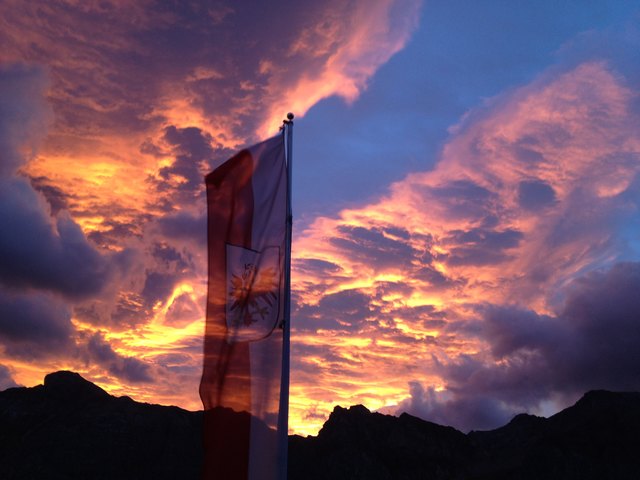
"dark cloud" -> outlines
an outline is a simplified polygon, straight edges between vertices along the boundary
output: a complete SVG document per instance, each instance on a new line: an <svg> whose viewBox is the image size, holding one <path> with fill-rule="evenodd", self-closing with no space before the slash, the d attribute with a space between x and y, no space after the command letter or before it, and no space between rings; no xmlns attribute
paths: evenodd
<svg viewBox="0 0 640 480"><path fill-rule="evenodd" d="M197 199L202 200L204 193L204 175L211 170L214 158L220 155L221 147L214 151L215 141L211 135L196 127L178 128L174 126L165 127L163 138L174 160L171 165L160 169L156 179L152 180L158 190L170 194L171 200L166 205L170 212L177 205L190 205Z"/></svg>
<svg viewBox="0 0 640 480"><path fill-rule="evenodd" d="M387 295L400 295L406 298L410 296L414 289L413 287L402 282L376 282L375 287L376 291L375 294L375 298L381 301L383 297Z"/></svg>
<svg viewBox="0 0 640 480"><path fill-rule="evenodd" d="M489 190L469 180L453 180L437 188L429 188L428 194L436 199L441 208L445 207L448 217L453 218L482 218L490 213L490 208L491 202L497 200L497 195Z"/></svg>
<svg viewBox="0 0 640 480"><path fill-rule="evenodd" d="M540 141L533 136L524 134L512 148L515 159L520 162L529 166L544 162L545 158L538 150L541 146Z"/></svg>
<svg viewBox="0 0 640 480"><path fill-rule="evenodd" d="M418 382L409 382L410 397L399 405L397 411L398 415L403 412L440 424L453 426L466 432L473 429L480 430L488 430L504 424L513 416L513 412L504 406L500 401L488 396L464 397L449 399L431 387L426 389Z"/></svg>
<svg viewBox="0 0 640 480"><path fill-rule="evenodd" d="M550 371L553 367L549 360L538 352L530 352L520 351L499 363L495 363L479 355L460 355L454 360L444 364L435 361L435 369L447 378L448 388L453 394L456 400L490 397L504 403L505 407L516 413L534 408L554 392L553 378L550 378Z"/></svg>
<svg viewBox="0 0 640 480"><path fill-rule="evenodd" d="M201 162L210 159L214 156L214 150L212 146L213 138L207 133L196 127L178 128L174 126L165 127L164 135L164 139L172 148L177 155L176 161L173 166L166 170L166 174L173 174L177 173L190 180L196 180L190 177L198 173L194 168ZM165 176L162 169L161 176Z"/></svg>
<svg viewBox="0 0 640 480"><path fill-rule="evenodd" d="M91 324L105 326L118 330L136 327L149 321L157 304L166 302L179 282L186 280L191 281L196 265L192 254L185 249L179 250L163 240L150 243L145 252L134 251L122 252L115 258L123 258L122 263L128 264L131 271L117 287L98 298L76 304L74 312L77 317ZM128 253L128 260L122 255Z"/></svg>
<svg viewBox="0 0 640 480"><path fill-rule="evenodd" d="M590 389L635 390L640 389L640 352L636 347L640 339L640 299L637 294L640 288L640 262L618 263L607 272L594 272L573 282L563 309L556 318L541 316L529 311L504 308L493 308L486 314L484 336L491 345L492 352L500 358L509 360L513 368L508 372L503 371L500 375L527 376L547 385L549 389L562 393L578 394Z"/></svg>
<svg viewBox="0 0 640 480"><path fill-rule="evenodd" d="M370 375L362 368L368 364L367 353L355 348L345 353L339 337L335 340L329 339L322 345L314 345L304 344L292 345L292 366L300 380L307 384L315 384L320 379L333 378L333 387L337 389L348 388L348 384L355 379L365 379Z"/></svg>
<svg viewBox="0 0 640 480"><path fill-rule="evenodd" d="M192 376L200 374L200 364L194 365L194 356L180 353L172 353L170 354L161 354L154 356L154 362L158 365L162 365L163 369L171 373L189 376ZM175 390L175 386L173 378L169 379L167 378L158 378L156 382L164 380L170 390ZM195 384L192 379L188 379L193 383ZM197 351L200 353L201 349Z"/></svg>
<svg viewBox="0 0 640 480"><path fill-rule="evenodd" d="M323 296L318 304L309 305L302 302L293 303L295 310L291 313L295 321L294 330L301 332L311 332L319 330L356 333L364 331L378 323L378 318L382 318L382 313L378 307L372 304L372 299L370 295L357 289L349 289Z"/></svg>
<svg viewBox="0 0 640 480"><path fill-rule="evenodd" d="M152 247L150 252L156 264L155 268L146 270L144 285L140 294L144 307L149 311L158 301L162 301L170 296L178 282L185 278L185 274L189 272L195 267L192 260L187 252L180 252L172 246L165 242L156 242Z"/></svg>
<svg viewBox="0 0 640 480"><path fill-rule="evenodd" d="M345 290L337 293L324 296L320 301L318 307L319 311L325 316L334 318L342 325L349 328L361 328L362 326L373 313L370 296L357 290Z"/></svg>
<svg viewBox="0 0 640 480"><path fill-rule="evenodd" d="M292 258L294 270L307 273L308 272L312 272L317 275L326 276L338 273L344 270L339 265L325 260L305 258L301 259Z"/></svg>
<svg viewBox="0 0 640 480"><path fill-rule="evenodd" d="M0 178L13 176L19 168L27 162L46 133L51 116L51 112L45 101L43 94L49 84L43 69L34 66L21 64L0 64Z"/></svg>
<svg viewBox="0 0 640 480"><path fill-rule="evenodd" d="M533 211L537 211L546 207L552 206L556 201L556 195L554 190L547 182L536 180L534 181L524 181L519 183L518 190L518 201L521 207L527 210Z"/></svg>
<svg viewBox="0 0 640 480"><path fill-rule="evenodd" d="M47 202L50 206L52 215L56 216L60 211L69 209L69 200L70 195L52 184L46 177L41 176L39 177L30 177L31 184L35 190L43 194Z"/></svg>
<svg viewBox="0 0 640 480"><path fill-rule="evenodd" d="M144 287L141 293L141 295L146 305L154 305L158 300L162 300L168 297L172 292L176 284L179 280L180 276L175 274L152 272L148 272L146 276Z"/></svg>
<svg viewBox="0 0 640 480"><path fill-rule="evenodd" d="M392 226L386 226L383 231L389 236L396 237L400 239L408 241L411 237L411 233L407 230L405 228Z"/></svg>
<svg viewBox="0 0 640 480"><path fill-rule="evenodd" d="M561 322L556 319L527 310L521 310L517 308L505 306L506 307L487 307L484 313L484 321L482 331L483 336L490 341L492 354L497 359L501 359L520 350L537 350L542 344L551 346L566 339L562 332L563 326Z"/></svg>
<svg viewBox="0 0 640 480"><path fill-rule="evenodd" d="M108 372L122 380L127 382L138 383L144 383L153 382L150 366L142 361L132 357L127 357L120 355L114 351L110 344L105 341L103 337L98 334L95 334L89 338L86 346L86 350L91 360L96 363L104 367Z"/></svg>
<svg viewBox="0 0 640 480"><path fill-rule="evenodd" d="M19 386L12 377L11 372L7 366L0 364L0 391L10 388L17 387Z"/></svg>
<svg viewBox="0 0 640 480"><path fill-rule="evenodd" d="M449 361L434 360L434 369L448 382L446 395L430 390L426 391L417 383L412 386L411 397L401 405L402 409L430 420L443 422L464 430L494 428L499 426L515 413L537 409L545 401L564 399L564 407L588 390L601 389L624 391L640 389L640 321L640 296L640 262L618 263L607 271L593 272L573 282L566 293L565 304L557 316L541 315L529 310L506 306L482 306L477 309L482 318L480 323L472 322L458 329L457 333L480 337L490 345L491 357L482 354L461 355Z"/></svg>
<svg viewBox="0 0 640 480"><path fill-rule="evenodd" d="M73 345L73 327L71 323L71 313L70 308L52 295L40 293L20 294L13 292L8 292L0 289L0 340L7 354L13 356L30 359L43 357L62 352Z"/></svg>
<svg viewBox="0 0 640 480"><path fill-rule="evenodd" d="M188 294L183 294L176 297L170 306L165 316L165 324L178 328L185 326L197 320L202 318L202 313L199 307Z"/></svg>
<svg viewBox="0 0 640 480"><path fill-rule="evenodd" d="M444 288L455 285L456 283L441 272L430 266L423 266L416 269L412 272L412 277L428 283L432 287L440 288Z"/></svg>
<svg viewBox="0 0 640 480"><path fill-rule="evenodd" d="M38 193L28 179L16 176L16 169L31 159L25 152L35 153L40 141L46 133L50 112L44 100L46 80L40 69L21 65L0 67L0 162L0 223L4 226L0 232L0 283L13 288L32 288L49 290L61 293L70 298L81 298L98 293L110 279L112 271L108 258L104 257L88 243L79 227L64 210L51 217L51 206L42 194ZM48 192L59 200L61 192L49 188Z"/></svg>
<svg viewBox="0 0 640 480"><path fill-rule="evenodd" d="M186 212L180 212L164 215L156 220L155 223L158 227L159 231L162 235L171 239L183 240L182 239L195 241L200 247L206 245L206 219L205 215L196 215Z"/></svg>
<svg viewBox="0 0 640 480"><path fill-rule="evenodd" d="M0 180L0 220L3 226L0 236L0 282L13 287L27 287L53 290L71 298L82 298L99 292L111 280L112 268L107 258L94 249L87 241L80 227L66 214L61 213L54 220L47 214L47 206L43 198L37 194L26 180L17 178L10 180Z"/></svg>
<svg viewBox="0 0 640 480"><path fill-rule="evenodd" d="M171 245L165 242L156 242L152 245L151 254L156 261L166 268L170 268L178 272L180 272L193 267L193 262L188 253L179 251Z"/></svg>
<svg viewBox="0 0 640 480"><path fill-rule="evenodd" d="M446 312L444 312L432 305L421 305L418 306L394 308L391 313L394 316L401 318L409 319L413 322L420 322L426 330L443 328L446 324Z"/></svg>
<svg viewBox="0 0 640 480"><path fill-rule="evenodd" d="M411 262L419 253L405 241L399 240L385 236L382 230L375 228L367 228L356 226L340 225L337 229L339 237L332 238L330 242L341 250L350 255L353 261L359 261L374 268L386 268L393 267L411 269Z"/></svg>
<svg viewBox="0 0 640 480"><path fill-rule="evenodd" d="M476 265L478 266L499 263L507 260L511 258L508 252L509 249L517 247L523 238L523 234L517 230L509 229L501 231L491 230L483 228L477 228L466 231L455 231L449 232L449 237L445 238L445 243L453 245L446 260L447 263L453 266L468 265Z"/></svg>
<svg viewBox="0 0 640 480"><path fill-rule="evenodd" d="M549 352L558 363L558 387L562 387L562 381L566 382L568 388L583 390L589 388L605 388L619 390L640 390L640 349L636 348L640 341L640 295L640 263L634 262L617 264L607 272L594 272L576 281L570 292L561 316L567 323L569 329L567 341L562 350Z"/></svg>
<svg viewBox="0 0 640 480"><path fill-rule="evenodd" d="M104 249L109 249L120 244L130 238L142 238L142 233L140 225L143 221L143 216L137 216L137 222L129 221L125 221L105 220L101 225L101 230L90 232L86 237L98 246ZM114 215L111 212L109 216Z"/></svg>

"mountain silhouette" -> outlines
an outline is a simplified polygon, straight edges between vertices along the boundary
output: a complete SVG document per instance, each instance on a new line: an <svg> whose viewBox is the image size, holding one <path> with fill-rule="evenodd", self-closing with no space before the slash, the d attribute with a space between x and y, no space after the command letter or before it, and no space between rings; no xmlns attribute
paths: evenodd
<svg viewBox="0 0 640 480"><path fill-rule="evenodd" d="M365 407L358 406L347 409L336 407L317 437L290 437L290 478L315 480L326 479L342 480L353 479L385 480L394 479L547 480L573 480L640 479L640 393L616 393L604 391L587 392L575 405L547 419L525 414L516 415L507 425L492 431L475 431L466 435L450 427L445 427L405 414L394 417L369 412Z"/></svg>
<svg viewBox="0 0 640 480"><path fill-rule="evenodd" d="M114 397L75 373L63 371L46 375L43 385L30 388L12 388L0 393L0 479L68 480L73 479L95 480L158 479L197 479L199 474L202 455L201 436L202 412L189 412L179 408L139 403L127 397Z"/></svg>
<svg viewBox="0 0 640 480"><path fill-rule="evenodd" d="M572 406L549 418L520 414L503 427L490 431L477 431L467 434L405 414L395 417L371 412L362 406L336 407L316 437L291 436L289 443L289 480L468 479L472 480L531 479L640 479L640 393L618 393L592 390ZM179 408L139 403L127 397L115 397L75 373L63 371L46 375L43 386L11 388L0 393L0 480L168 479L198 479L202 457L202 412L190 412Z"/></svg>

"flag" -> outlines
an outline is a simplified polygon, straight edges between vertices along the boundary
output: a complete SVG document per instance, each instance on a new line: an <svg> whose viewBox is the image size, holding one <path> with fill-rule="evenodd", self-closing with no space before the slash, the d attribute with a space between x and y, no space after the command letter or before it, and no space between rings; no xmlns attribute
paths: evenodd
<svg viewBox="0 0 640 480"><path fill-rule="evenodd" d="M204 454L203 479L244 480L280 480L286 476L287 408L280 408L281 387L284 395L288 395L288 371L286 383L281 381L283 365L283 342L288 340L283 327L285 303L285 257L287 253L287 210L288 180L283 133L240 152L206 176L208 219L208 287L203 369L200 392L204 408Z"/></svg>

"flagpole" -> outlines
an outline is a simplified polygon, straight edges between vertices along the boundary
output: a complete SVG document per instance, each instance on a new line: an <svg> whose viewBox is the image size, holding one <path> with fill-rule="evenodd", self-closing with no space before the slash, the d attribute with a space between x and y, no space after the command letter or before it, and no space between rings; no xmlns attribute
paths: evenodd
<svg viewBox="0 0 640 480"><path fill-rule="evenodd" d="M291 256L292 234L292 176L293 114L288 112L287 120L283 120L283 125L286 153L287 177L286 218L285 271L285 287L283 336L281 387L278 428L279 434L280 450L280 478L283 480L287 479L288 459L288 422L289 388L290 352L291 286Z"/></svg>

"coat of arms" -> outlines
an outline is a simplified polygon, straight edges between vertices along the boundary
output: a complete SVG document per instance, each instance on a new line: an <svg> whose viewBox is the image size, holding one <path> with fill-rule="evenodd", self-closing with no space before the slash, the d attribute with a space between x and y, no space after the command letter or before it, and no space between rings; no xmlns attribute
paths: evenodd
<svg viewBox="0 0 640 480"><path fill-rule="evenodd" d="M260 252L232 245L227 245L227 297L226 316L230 342L247 341L255 341L266 337L271 333L278 323L280 310L280 257L278 247L268 247Z"/></svg>

